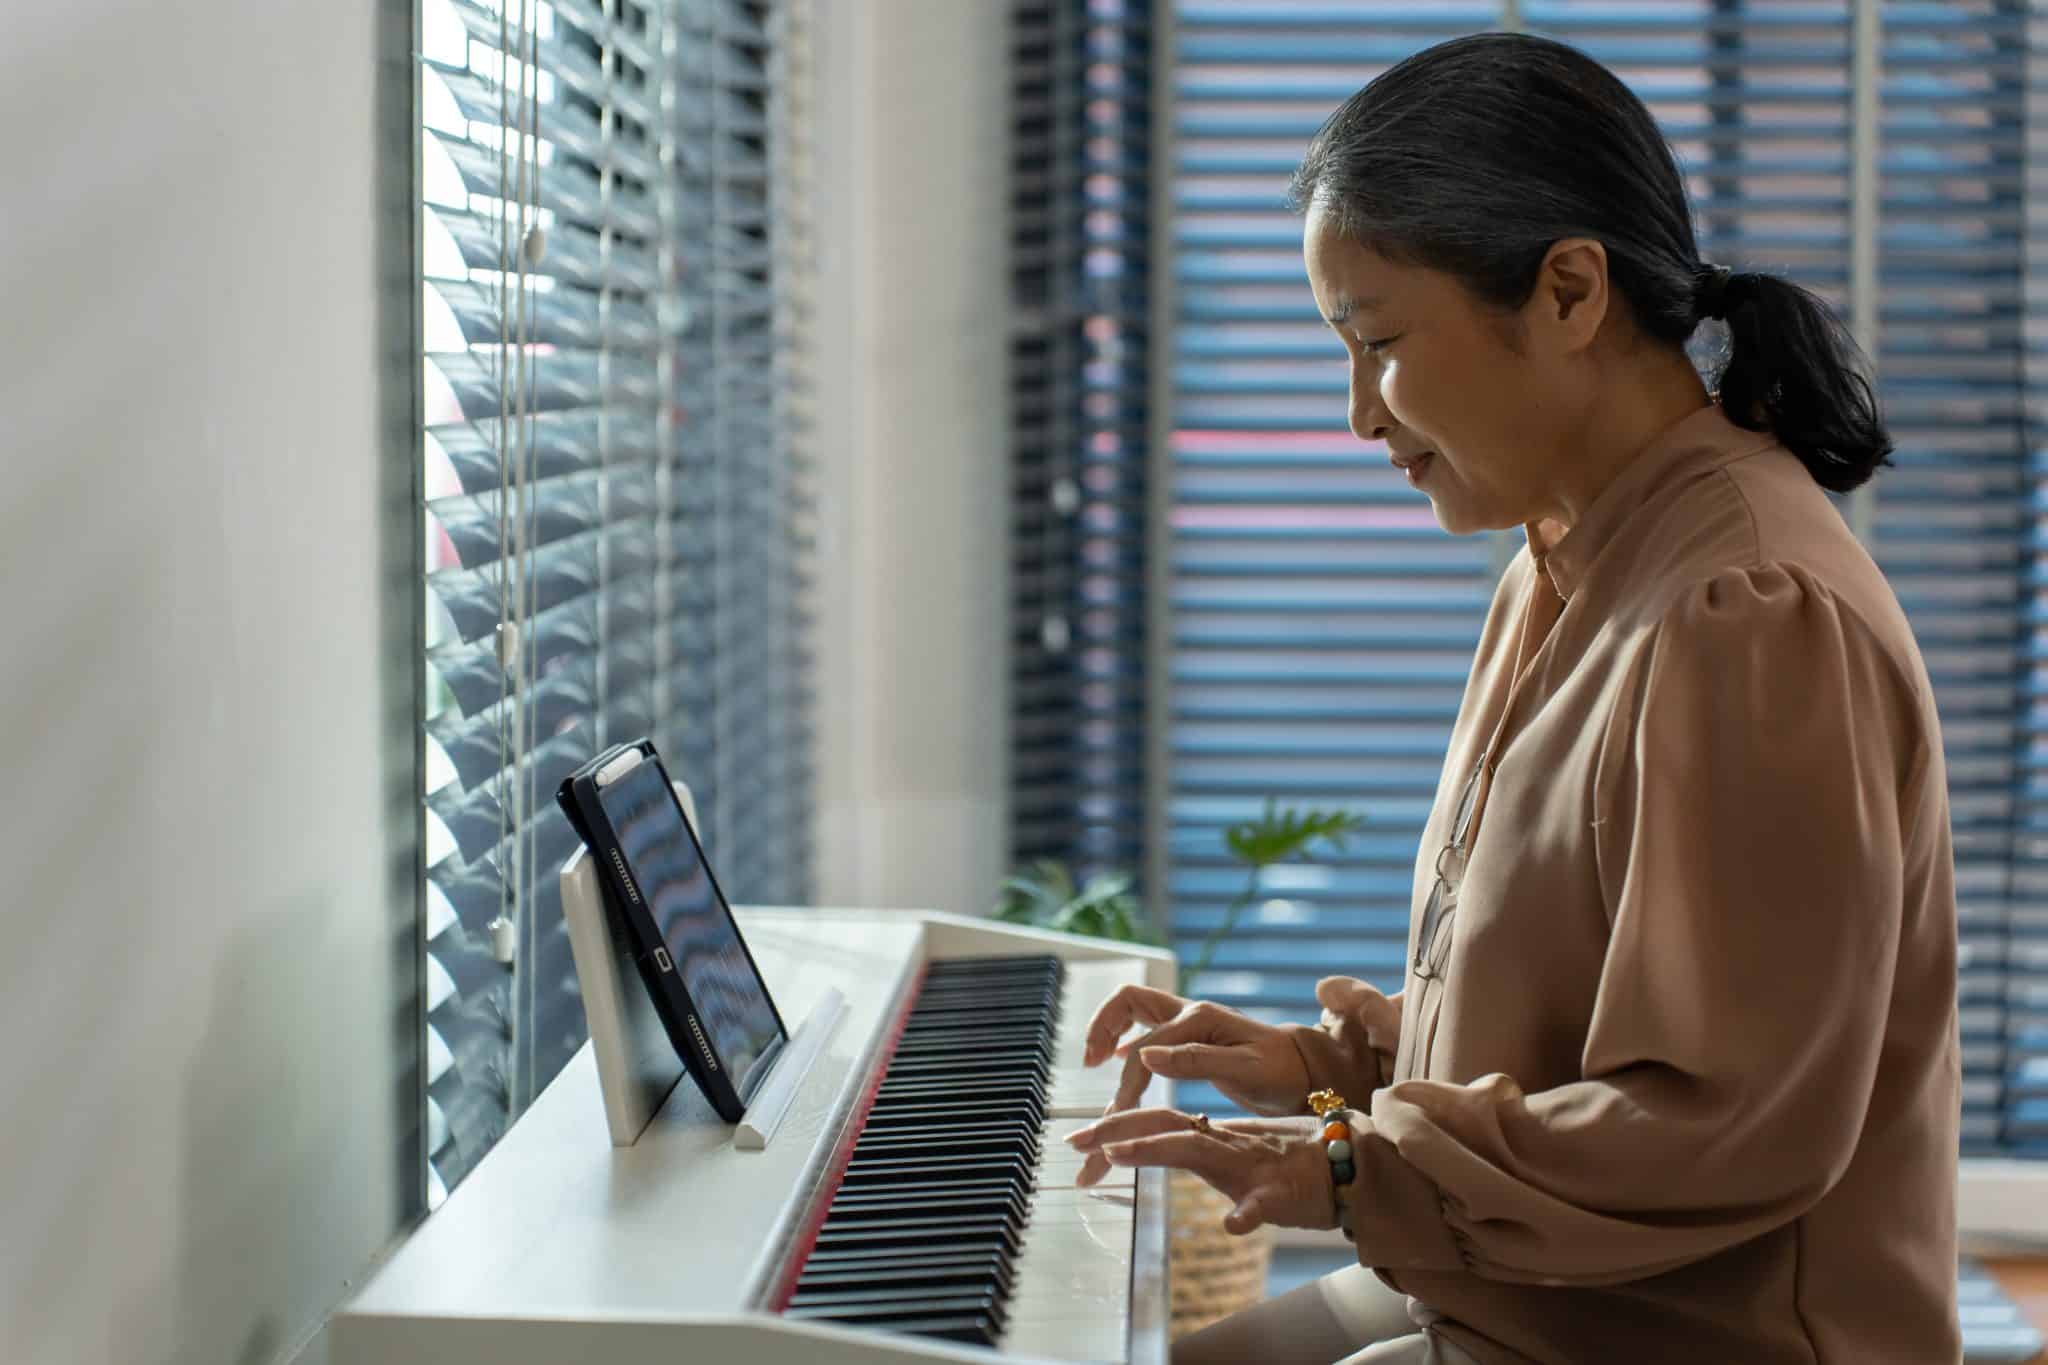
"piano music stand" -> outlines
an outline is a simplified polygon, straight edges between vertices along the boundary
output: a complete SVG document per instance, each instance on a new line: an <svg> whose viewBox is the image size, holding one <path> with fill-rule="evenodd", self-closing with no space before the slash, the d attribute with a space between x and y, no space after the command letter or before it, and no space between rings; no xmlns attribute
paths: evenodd
<svg viewBox="0 0 2048 1365"><path fill-rule="evenodd" d="M560 872L561 896L613 1147L630 1147L636 1143L685 1071L632 961L631 941L608 900L587 849L577 848ZM741 1149L761 1151L774 1136L801 1082L845 1011L845 1000L838 988L827 988L760 1084L735 1132L734 1144ZM693 827L698 823L693 798L685 783L675 780L673 787Z"/></svg>

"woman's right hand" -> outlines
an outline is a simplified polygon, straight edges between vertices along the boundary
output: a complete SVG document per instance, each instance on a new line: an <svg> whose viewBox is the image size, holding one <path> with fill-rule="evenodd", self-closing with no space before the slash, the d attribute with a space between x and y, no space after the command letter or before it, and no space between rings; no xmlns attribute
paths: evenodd
<svg viewBox="0 0 2048 1365"><path fill-rule="evenodd" d="M1207 1082L1246 1111L1270 1116L1305 1113L1305 1098L1311 1086L1305 1061L1286 1029L1256 1021L1239 1012L1208 1001L1194 1002L1158 989L1128 984L1111 995L1096 1012L1085 1039L1084 1065L1096 1066L1116 1055L1126 1059L1122 1081L1105 1114L1133 1108L1153 1075ZM1119 1041L1134 1026L1148 1028L1146 1032L1119 1047Z"/></svg>

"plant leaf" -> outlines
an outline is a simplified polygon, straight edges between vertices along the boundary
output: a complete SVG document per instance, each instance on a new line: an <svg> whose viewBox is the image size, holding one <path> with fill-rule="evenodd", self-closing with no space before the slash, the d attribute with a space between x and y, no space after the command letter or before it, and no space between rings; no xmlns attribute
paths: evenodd
<svg viewBox="0 0 2048 1365"><path fill-rule="evenodd" d="M1164 942L1145 914L1142 903L1131 891L1134 879L1130 873L1115 871L1096 874L1077 890L1071 871L1058 860L1041 859L1003 879L993 916L1001 921L1033 925L1123 942Z"/></svg>
<svg viewBox="0 0 2048 1365"><path fill-rule="evenodd" d="M1230 826L1225 832L1226 845L1237 860L1258 869L1304 855L1319 842L1341 851L1350 835L1365 827L1363 818L1351 812L1314 808L1277 810L1270 798L1260 817Z"/></svg>
<svg viewBox="0 0 2048 1365"><path fill-rule="evenodd" d="M1128 874L1099 874L1088 881L1079 893L1080 898L1091 900L1108 900L1127 894L1133 880Z"/></svg>
<svg viewBox="0 0 2048 1365"><path fill-rule="evenodd" d="M1014 873L1001 884L995 917L1006 922L1039 925L1047 923L1072 896L1073 885L1071 876L1063 865L1053 860L1038 860L1025 869Z"/></svg>
<svg viewBox="0 0 2048 1365"><path fill-rule="evenodd" d="M1053 922L1051 927L1065 932L1099 937L1103 936L1102 912L1099 906L1083 901L1076 901L1069 904Z"/></svg>
<svg viewBox="0 0 2048 1365"><path fill-rule="evenodd" d="M1072 899L1075 893L1075 886L1071 873L1064 863L1051 859L1040 859L1033 863L1033 869L1046 890L1049 897L1059 904L1063 904Z"/></svg>

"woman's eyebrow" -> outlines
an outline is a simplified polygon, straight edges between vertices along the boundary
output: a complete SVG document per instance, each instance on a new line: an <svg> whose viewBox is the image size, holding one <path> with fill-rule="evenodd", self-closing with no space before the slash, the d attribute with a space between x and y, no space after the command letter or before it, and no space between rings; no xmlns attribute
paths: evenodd
<svg viewBox="0 0 2048 1365"><path fill-rule="evenodd" d="M1381 300L1375 297L1365 296L1354 299L1340 294L1333 302L1332 313L1325 317L1325 321L1333 328L1341 328L1353 315L1356 311L1363 309L1369 310L1381 307Z"/></svg>

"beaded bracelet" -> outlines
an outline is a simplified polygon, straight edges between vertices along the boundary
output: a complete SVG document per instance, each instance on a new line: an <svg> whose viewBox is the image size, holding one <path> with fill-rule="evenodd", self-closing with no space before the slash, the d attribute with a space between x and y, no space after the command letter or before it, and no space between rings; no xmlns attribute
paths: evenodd
<svg viewBox="0 0 2048 1365"><path fill-rule="evenodd" d="M1351 1184L1356 1176L1347 1104L1343 1097L1332 1090L1324 1089L1308 1095L1308 1105L1323 1124L1319 1134L1325 1145L1325 1154L1330 1164L1333 1186L1337 1187L1337 1223L1347 1240L1354 1240L1349 1203L1343 1198L1341 1187Z"/></svg>

